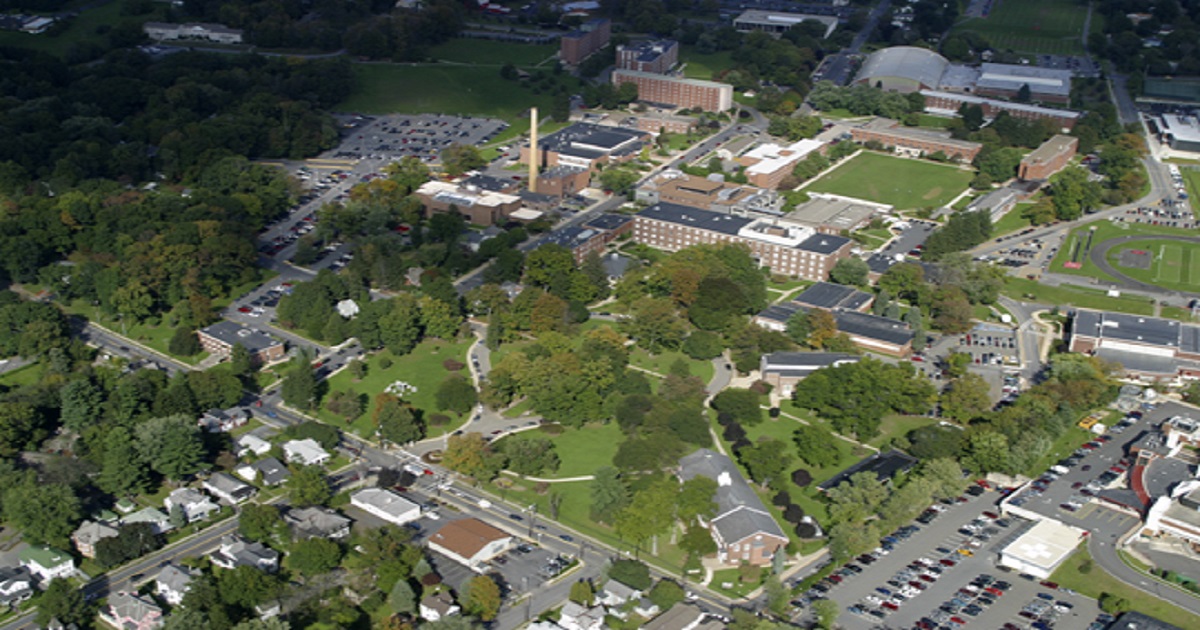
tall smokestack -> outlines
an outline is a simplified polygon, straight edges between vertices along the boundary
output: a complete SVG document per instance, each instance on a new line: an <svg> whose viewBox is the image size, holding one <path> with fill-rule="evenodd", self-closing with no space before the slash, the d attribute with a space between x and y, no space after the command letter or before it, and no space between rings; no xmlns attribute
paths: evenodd
<svg viewBox="0 0 1200 630"><path fill-rule="evenodd" d="M528 190L531 192L537 192L537 181L540 158L540 151L538 145L538 109L534 106L530 111L530 153Z"/></svg>

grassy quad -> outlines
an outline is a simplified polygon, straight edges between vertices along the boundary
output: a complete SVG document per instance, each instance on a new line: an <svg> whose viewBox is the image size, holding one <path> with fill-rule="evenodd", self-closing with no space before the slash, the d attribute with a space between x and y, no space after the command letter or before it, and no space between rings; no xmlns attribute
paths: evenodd
<svg viewBox="0 0 1200 630"><path fill-rule="evenodd" d="M1079 54L1083 52L1082 43L1083 31L1087 13L1086 3L1080 3L1075 0L1005 0L995 4L987 17L970 19L955 28L955 32L974 32L984 36L996 49L1035 54Z"/></svg>
<svg viewBox="0 0 1200 630"><path fill-rule="evenodd" d="M806 191L831 193L894 205L898 209L908 209L943 206L967 188L973 176L972 172L954 166L913 159L907 159L876 153L864 152L819 179L815 180L805 187Z"/></svg>
<svg viewBox="0 0 1200 630"><path fill-rule="evenodd" d="M724 51L706 54L698 52L693 46L682 46L680 53L680 63L685 64L684 73L687 78L711 80L720 73L733 67L732 55L731 51Z"/></svg>
<svg viewBox="0 0 1200 630"><path fill-rule="evenodd" d="M395 381L404 381L416 387L418 391L404 398L414 406L424 411L426 418L438 412L435 405L435 393L438 386L450 373L444 368L443 363L448 358L467 364L467 351L474 340L466 339L452 343L434 339L423 340L409 355L394 357L386 351L372 355L367 359L368 368L366 376L360 381L356 382L348 370L343 370L329 379L329 392L351 390L359 394L365 394L371 399L364 413L348 424L346 419L322 408L317 416L324 421L351 431L364 438L373 439L375 427L371 419L374 397ZM429 436L436 436L452 430L458 422L453 416L450 423L441 427L429 427ZM384 356L392 359L393 365L385 370L379 365ZM466 367L459 372L465 377L469 377Z"/></svg>
<svg viewBox="0 0 1200 630"><path fill-rule="evenodd" d="M592 475L599 468L612 465L612 459L624 437L615 421L602 424L591 424L578 429L568 428L558 435L553 435L540 429L519 432L503 438L501 442L546 438L552 441L562 464L555 473L541 475L547 478L565 478Z"/></svg>
<svg viewBox="0 0 1200 630"><path fill-rule="evenodd" d="M515 43L471 38L455 38L431 48L428 57L444 61L476 65L500 66L509 63L519 66L535 66L553 58L558 50L558 46L550 44L543 45Z"/></svg>
<svg viewBox="0 0 1200 630"><path fill-rule="evenodd" d="M548 110L554 97L547 93L537 94L501 77L497 66L356 64L354 68L355 89L335 110L372 114L403 113L435 113L483 116L512 120L530 107L535 106Z"/></svg>

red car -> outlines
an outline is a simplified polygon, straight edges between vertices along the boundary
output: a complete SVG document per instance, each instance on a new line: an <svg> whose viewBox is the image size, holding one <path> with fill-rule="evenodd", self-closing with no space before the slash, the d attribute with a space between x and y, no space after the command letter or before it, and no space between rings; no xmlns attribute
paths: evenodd
<svg viewBox="0 0 1200 630"><path fill-rule="evenodd" d="M948 567L952 567L956 565L956 561L952 559L944 558L939 560L939 563L943 565Z"/></svg>
<svg viewBox="0 0 1200 630"><path fill-rule="evenodd" d="M997 513L989 511L985 511L981 514L986 517L994 520L999 518L999 515Z"/></svg>
<svg viewBox="0 0 1200 630"><path fill-rule="evenodd" d="M243 313L250 313L252 309L249 307L244 306L237 308L238 312Z"/></svg>
<svg viewBox="0 0 1200 630"><path fill-rule="evenodd" d="M989 587L984 590L988 593L994 596L999 597L1003 595L1004 591L994 587Z"/></svg>
<svg viewBox="0 0 1200 630"><path fill-rule="evenodd" d="M886 601L881 604L882 608L892 611L896 611L900 608L895 604L889 601Z"/></svg>
<svg viewBox="0 0 1200 630"><path fill-rule="evenodd" d="M1057 583L1050 581L1040 581L1040 585L1046 588L1054 590L1058 589L1059 585Z"/></svg>
<svg viewBox="0 0 1200 630"><path fill-rule="evenodd" d="M917 577L921 580L929 583L933 583L937 580L933 576L922 574Z"/></svg>

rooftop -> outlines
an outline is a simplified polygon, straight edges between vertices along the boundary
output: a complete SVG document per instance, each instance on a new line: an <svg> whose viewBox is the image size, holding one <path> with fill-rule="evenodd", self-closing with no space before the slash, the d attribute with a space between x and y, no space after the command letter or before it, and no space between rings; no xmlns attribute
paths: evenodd
<svg viewBox="0 0 1200 630"><path fill-rule="evenodd" d="M855 310L871 300L872 296L853 287L825 282L817 282L794 297L792 301L807 306L831 310L841 307Z"/></svg>
<svg viewBox="0 0 1200 630"><path fill-rule="evenodd" d="M615 127L578 122L540 139L538 145L544 150L586 157L600 157L636 143L647 134Z"/></svg>
<svg viewBox="0 0 1200 630"><path fill-rule="evenodd" d="M780 351L763 356L760 366L763 373L772 373L784 375L806 375L817 369L845 363L851 363L859 361L861 357L857 355L844 353L810 352L796 352Z"/></svg>
<svg viewBox="0 0 1200 630"><path fill-rule="evenodd" d="M1040 521L1004 548L1001 554L1014 557L1030 565L1049 568L1054 567L1074 551L1082 536L1082 530L1068 526L1052 519L1046 519Z"/></svg>
<svg viewBox="0 0 1200 630"><path fill-rule="evenodd" d="M1076 111L1044 107L1032 104L1011 102L965 94L943 92L931 90L922 90L920 94L929 98L952 98L965 103L982 105L989 104L1011 111L1023 111L1042 116L1065 118L1079 118L1082 114Z"/></svg>
<svg viewBox="0 0 1200 630"><path fill-rule="evenodd" d="M509 538L509 534L485 522L475 518L466 518L449 522L430 537L429 541L437 544L443 548L453 552L464 558L470 559L492 542Z"/></svg>
<svg viewBox="0 0 1200 630"><path fill-rule="evenodd" d="M1173 320L1110 312L1076 309L1073 321L1073 334L1089 336L1104 339L1112 339L1162 347L1178 348L1180 344L1180 334L1181 324Z"/></svg>
<svg viewBox="0 0 1200 630"><path fill-rule="evenodd" d="M420 509L417 504L387 489L371 488L366 488L355 492L352 496L352 500L359 503L369 505L385 513L400 516L408 513L414 509Z"/></svg>
<svg viewBox="0 0 1200 630"><path fill-rule="evenodd" d="M1071 136L1057 134L1044 142L1036 149L1022 160L1028 163L1037 163L1046 162L1051 160L1063 153L1072 150L1078 144L1078 140Z"/></svg>
<svg viewBox="0 0 1200 630"><path fill-rule="evenodd" d="M951 147L955 147L966 150L973 150L982 147L980 143L952 138L949 132L942 132L901 126L897 121L885 118L875 118L861 128L879 133L883 133L898 138L903 138L928 142L936 142Z"/></svg>
<svg viewBox="0 0 1200 630"><path fill-rule="evenodd" d="M745 160L755 160L757 161L746 168L746 174L766 174L775 172L805 158L811 153L820 149L825 143L819 140L811 139L803 139L789 145L784 146L774 143L764 143L747 152L740 157Z"/></svg>
<svg viewBox="0 0 1200 630"><path fill-rule="evenodd" d="M621 214L607 213L603 213L594 217L584 224L586 227L603 230L615 230L633 221L632 216Z"/></svg>
<svg viewBox="0 0 1200 630"><path fill-rule="evenodd" d="M828 490L836 487L847 481L855 474L862 472L873 472L880 481L889 480L897 474L911 469L916 463L916 459L898 450L894 449L885 453L876 453L852 465L818 486L822 490Z"/></svg>
<svg viewBox="0 0 1200 630"><path fill-rule="evenodd" d="M637 71L625 69L615 69L612 73L635 78L643 77L664 80L669 80L670 82L697 87L712 88L731 88L730 84L707 80L677 77L653 73Z"/></svg>
<svg viewBox="0 0 1200 630"><path fill-rule="evenodd" d="M774 26L779 25L790 27L805 21L814 21L822 23L826 26L825 34L826 38L836 27L838 23L838 18L834 16L824 16L785 12L768 11L755 9L749 9L740 14L734 21L735 25L739 23L770 25Z"/></svg>
<svg viewBox="0 0 1200 630"><path fill-rule="evenodd" d="M810 201L800 204L792 211L786 215L787 219L825 226L840 230L849 230L855 228L876 213L889 211L893 207L885 205L833 195L810 193Z"/></svg>
<svg viewBox="0 0 1200 630"><path fill-rule="evenodd" d="M1027 65L983 63L980 68L980 77L976 83L976 87L1019 90L1022 85L1029 85L1031 92L1064 96L1070 95L1072 71Z"/></svg>
<svg viewBox="0 0 1200 630"><path fill-rule="evenodd" d="M436 180L432 180L423 184L415 192L445 204L452 204L461 208L467 208L476 206L487 207L497 207L520 202L520 197L511 194L484 189L465 182L460 184Z"/></svg>
<svg viewBox="0 0 1200 630"><path fill-rule="evenodd" d="M1193 116L1188 116L1169 113L1161 115L1161 123L1164 132L1170 135L1176 140L1190 142L1200 142L1200 118Z"/></svg>
<svg viewBox="0 0 1200 630"><path fill-rule="evenodd" d="M1107 630L1183 630L1177 626L1157 619L1136 611L1130 611L1121 615Z"/></svg>
<svg viewBox="0 0 1200 630"><path fill-rule="evenodd" d="M944 72L949 64L948 60L937 53L923 48L907 46L896 46L877 51L868 56L855 79L857 81L869 81L874 78L899 77L913 81L925 86L931 87L939 85Z"/></svg>
<svg viewBox="0 0 1200 630"><path fill-rule="evenodd" d="M730 235L737 235L742 228L753 222L751 219L669 203L659 203L648 207L639 212L638 216L650 219L715 231Z"/></svg>
<svg viewBox="0 0 1200 630"><path fill-rule="evenodd" d="M876 315L845 310L838 310L834 314L838 330L850 335L879 340L902 346L912 341L913 332L905 322Z"/></svg>
<svg viewBox="0 0 1200 630"><path fill-rule="evenodd" d="M764 533L786 538L778 523L770 515L759 498L730 459L709 449L701 449L680 459L680 477L684 482L697 476L707 477L716 481L718 486L714 499L717 504L717 514L712 520L712 526L720 531L723 540L729 543L736 542L756 533Z"/></svg>
<svg viewBox="0 0 1200 630"><path fill-rule="evenodd" d="M660 56L673 48L678 47L678 41L665 40L645 40L636 42L618 47L618 53L625 51L629 51L637 56L637 61L646 63L652 62Z"/></svg>
<svg viewBox="0 0 1200 630"><path fill-rule="evenodd" d="M282 345L282 342L258 330L244 326L238 323L227 320L223 320L201 330L202 333L206 335L231 346L240 344L253 354L272 347Z"/></svg>

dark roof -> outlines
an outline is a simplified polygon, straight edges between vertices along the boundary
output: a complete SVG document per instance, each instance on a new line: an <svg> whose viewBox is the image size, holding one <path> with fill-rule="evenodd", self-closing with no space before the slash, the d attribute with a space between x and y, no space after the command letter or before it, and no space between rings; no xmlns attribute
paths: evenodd
<svg viewBox="0 0 1200 630"><path fill-rule="evenodd" d="M797 312L803 310L799 305L791 302L772 305L756 315L759 318L785 323Z"/></svg>
<svg viewBox="0 0 1200 630"><path fill-rule="evenodd" d="M515 182L510 179L504 179L487 175L478 174L470 177L463 181L463 185L474 186L480 189L495 192L505 192L513 188Z"/></svg>
<svg viewBox="0 0 1200 630"><path fill-rule="evenodd" d="M866 262L871 272L881 274L889 269L890 267L898 262L894 257L880 253L876 253L867 258Z"/></svg>
<svg viewBox="0 0 1200 630"><path fill-rule="evenodd" d="M902 321L855 311L839 310L834 313L838 330L851 335L883 341L899 346L910 343L915 333Z"/></svg>
<svg viewBox="0 0 1200 630"><path fill-rule="evenodd" d="M240 344L250 352L255 353L282 344L280 341L258 330L244 326L238 323L227 320L223 320L201 330L205 334L231 346Z"/></svg>
<svg viewBox="0 0 1200 630"><path fill-rule="evenodd" d="M1072 323L1074 333L1100 338L1106 338L1165 347L1179 347L1181 323L1173 320L1118 313L1077 309Z"/></svg>
<svg viewBox="0 0 1200 630"><path fill-rule="evenodd" d="M1100 499L1131 510L1140 511L1148 507L1142 503L1136 491L1127 488L1114 488L1100 490L1096 495Z"/></svg>
<svg viewBox="0 0 1200 630"><path fill-rule="evenodd" d="M781 528L770 514L740 472L728 457L708 449L701 449L680 459L680 478L685 481L698 476L703 476L717 481L718 485L714 498L718 506L716 515L710 521L713 528L717 529L723 540L729 543L737 542L757 533L764 533L787 539Z"/></svg>
<svg viewBox="0 0 1200 630"><path fill-rule="evenodd" d="M556 244L572 250L588 242L599 234L597 230L586 228L582 228L575 226L571 226L562 229L553 231L544 235L539 247L549 244Z"/></svg>
<svg viewBox="0 0 1200 630"><path fill-rule="evenodd" d="M641 217L719 232L731 235L737 235L742 228L751 223L753 219L745 218L671 203L661 202L648 207L637 214Z"/></svg>
<svg viewBox="0 0 1200 630"><path fill-rule="evenodd" d="M830 310L840 307L849 308L853 310L870 300L871 296L852 287L825 282L818 282L794 297L793 301L805 305Z"/></svg>
<svg viewBox="0 0 1200 630"><path fill-rule="evenodd" d="M797 245L797 249L805 250L823 254L832 254L851 242L851 239L845 237L818 233L814 235Z"/></svg>
<svg viewBox="0 0 1200 630"><path fill-rule="evenodd" d="M894 449L885 453L875 454L854 464L818 486L822 491L837 487L858 472L873 472L879 480L884 481L889 480L897 474L911 469L916 463L916 459L898 450Z"/></svg>
<svg viewBox="0 0 1200 630"><path fill-rule="evenodd" d="M861 359L858 355L843 353L804 352L786 352L782 351L763 355L761 367L764 374L768 372L789 375L806 375L818 369L830 366L840 362L856 362Z"/></svg>
<svg viewBox="0 0 1200 630"><path fill-rule="evenodd" d="M1127 350L1119 350L1102 347L1095 351L1096 355L1106 360L1120 364L1126 371L1148 374L1175 375L1178 367L1177 360L1172 357L1151 355L1147 353Z"/></svg>
<svg viewBox="0 0 1200 630"><path fill-rule="evenodd" d="M1183 630L1177 626L1146 615L1135 611L1130 611L1123 614L1107 628L1110 630Z"/></svg>
<svg viewBox="0 0 1200 630"><path fill-rule="evenodd" d="M608 213L603 213L586 222L584 226L598 229L607 230L615 230L633 221L632 217L628 215Z"/></svg>
<svg viewBox="0 0 1200 630"><path fill-rule="evenodd" d="M540 140L538 145L544 149L573 155L581 151L585 154L599 157L629 141L643 138L646 134L641 132L587 123L575 123ZM577 144L582 144L597 148L595 150L572 147Z"/></svg>
<svg viewBox="0 0 1200 630"><path fill-rule="evenodd" d="M645 40L625 45L622 49L636 52L638 61L643 62L652 62L667 51L679 45L673 40Z"/></svg>

